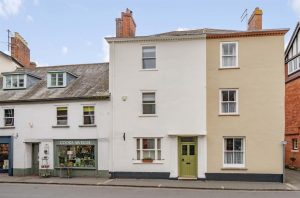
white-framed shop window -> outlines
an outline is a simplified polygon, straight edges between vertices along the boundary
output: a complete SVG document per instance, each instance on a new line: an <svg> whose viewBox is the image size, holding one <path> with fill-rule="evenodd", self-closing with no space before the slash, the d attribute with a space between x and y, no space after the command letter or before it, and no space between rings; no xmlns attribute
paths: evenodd
<svg viewBox="0 0 300 198"><path fill-rule="evenodd" d="M220 89L219 94L219 114L222 115L236 115L239 113L238 108L238 89Z"/></svg>
<svg viewBox="0 0 300 198"><path fill-rule="evenodd" d="M154 160L161 160L161 138L136 138L136 148L137 160L147 160L145 159Z"/></svg>
<svg viewBox="0 0 300 198"><path fill-rule="evenodd" d="M235 68L239 67L238 64L238 42L221 42L220 45L220 68Z"/></svg>
<svg viewBox="0 0 300 198"><path fill-rule="evenodd" d="M243 137L224 137L223 159L223 167L235 168L241 168L245 167L245 138Z"/></svg>

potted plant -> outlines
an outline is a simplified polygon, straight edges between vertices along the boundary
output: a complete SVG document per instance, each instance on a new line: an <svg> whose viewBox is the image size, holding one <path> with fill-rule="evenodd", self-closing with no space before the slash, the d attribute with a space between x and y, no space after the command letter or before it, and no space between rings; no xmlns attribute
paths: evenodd
<svg viewBox="0 0 300 198"><path fill-rule="evenodd" d="M148 158L144 158L141 160L145 163L152 163L153 161L153 159L149 157Z"/></svg>

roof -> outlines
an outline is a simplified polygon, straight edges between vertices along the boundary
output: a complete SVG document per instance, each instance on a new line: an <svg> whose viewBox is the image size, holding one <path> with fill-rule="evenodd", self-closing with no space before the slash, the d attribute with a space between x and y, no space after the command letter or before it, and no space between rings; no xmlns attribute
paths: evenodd
<svg viewBox="0 0 300 198"><path fill-rule="evenodd" d="M17 64L21 67L25 67L20 63L16 60L16 59L9 55L1 51L0 50L0 55L1 55L6 58L10 60L11 60Z"/></svg>
<svg viewBox="0 0 300 198"><path fill-rule="evenodd" d="M294 41L296 38L300 28L300 23L299 21L296 25L296 26L292 35L286 48L285 53L285 58L286 58L294 42Z"/></svg>
<svg viewBox="0 0 300 198"><path fill-rule="evenodd" d="M110 97L109 90L109 63L95 63L93 64L62 65L60 66L38 67L34 69L18 69L12 73L23 71L32 75L40 77L42 79L37 81L34 85L26 89L12 90L0 90L0 103L7 103L30 102L42 101L65 100L93 99L107 99ZM61 71L71 73L78 76L65 87L61 88L47 88L47 73L51 71ZM3 88L3 81L1 76L0 79L0 87Z"/></svg>
<svg viewBox="0 0 300 198"><path fill-rule="evenodd" d="M269 29L245 31L237 30L217 29L207 28L203 28L201 29L197 29L181 31L174 31L157 34L145 36L139 36L127 38L109 37L105 37L108 42L116 41L121 42L135 41L146 40L168 40L189 39L196 39L203 38L212 39L216 38L237 37L260 36L280 35L284 35L289 29L288 28L276 29Z"/></svg>

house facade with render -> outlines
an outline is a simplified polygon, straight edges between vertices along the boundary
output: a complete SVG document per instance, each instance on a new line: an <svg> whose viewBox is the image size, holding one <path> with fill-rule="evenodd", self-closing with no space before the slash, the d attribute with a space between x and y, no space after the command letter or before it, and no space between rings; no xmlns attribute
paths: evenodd
<svg viewBox="0 0 300 198"><path fill-rule="evenodd" d="M0 130L2 139L9 138L10 142L6 143L7 149L1 148L1 161L0 166L2 171L14 176L37 175L45 176L49 175L56 176L65 176L71 170L73 176L108 176L109 164L108 160L109 146L109 136L111 124L111 110L110 95L108 92L108 63L91 64L38 67L34 69L19 69L12 72L5 72L0 79L1 90L0 91ZM17 79L15 84L13 79Z"/></svg>
<svg viewBox="0 0 300 198"><path fill-rule="evenodd" d="M266 30L262 29L262 11L257 7L249 20L248 29L244 31L209 29L201 29L186 31L178 31L146 36L135 36L135 24L130 10L126 10L117 21L117 37L106 38L110 46L110 91L112 95L112 138L110 169L112 177L155 178L192 178L197 179L264 181L282 181L283 166L284 114L284 72L281 65L284 60L282 52L284 48L284 36L288 29L276 29Z"/></svg>
<svg viewBox="0 0 300 198"><path fill-rule="evenodd" d="M292 168L300 168L300 156L299 149L300 133L299 135L300 129L300 121L299 117L300 113L300 107L299 98L300 94L299 90L300 86L299 72L300 66L300 57L299 59L300 51L300 36L299 32L300 26L299 22L298 22L291 38L285 52L285 96L286 94L285 101L285 117L286 121L285 130L285 140L287 141L286 150L286 166L290 166Z"/></svg>

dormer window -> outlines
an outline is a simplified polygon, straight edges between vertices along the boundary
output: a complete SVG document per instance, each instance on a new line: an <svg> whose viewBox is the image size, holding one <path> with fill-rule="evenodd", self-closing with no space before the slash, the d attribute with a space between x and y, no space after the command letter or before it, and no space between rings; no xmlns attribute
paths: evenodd
<svg viewBox="0 0 300 198"><path fill-rule="evenodd" d="M26 88L26 75L24 74L10 74L12 75L8 75L4 76L3 81L4 89L21 89Z"/></svg>
<svg viewBox="0 0 300 198"><path fill-rule="evenodd" d="M47 81L48 87L65 87L66 85L66 72L49 72L48 74Z"/></svg>

